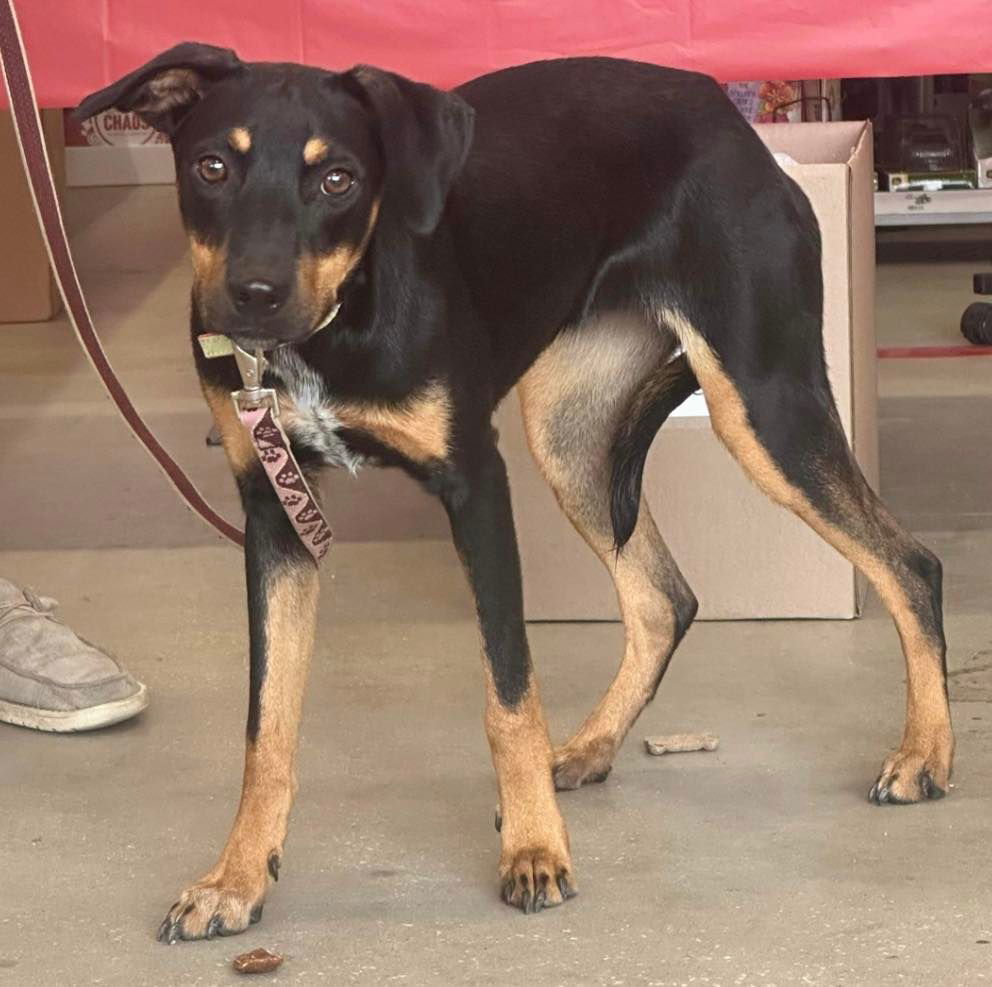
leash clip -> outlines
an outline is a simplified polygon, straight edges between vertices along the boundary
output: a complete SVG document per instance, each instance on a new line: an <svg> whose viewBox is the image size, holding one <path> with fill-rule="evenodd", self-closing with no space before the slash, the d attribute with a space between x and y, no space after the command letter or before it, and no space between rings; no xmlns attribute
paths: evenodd
<svg viewBox="0 0 992 987"><path fill-rule="evenodd" d="M243 388L231 393L235 407L239 414L265 408L270 408L273 418L278 419L279 411L277 394L274 389L261 387L261 383L263 375L268 363L261 348L250 353L234 343L233 354L242 379Z"/></svg>
<svg viewBox="0 0 992 987"><path fill-rule="evenodd" d="M236 410L239 414L265 408L271 409L273 418L278 419L279 409L276 390L261 387L263 374L268 365L263 350L259 349L249 352L243 349L226 336L215 333L206 333L199 335L198 340L205 358L211 359L233 355L242 379L242 389L232 392L232 399Z"/></svg>

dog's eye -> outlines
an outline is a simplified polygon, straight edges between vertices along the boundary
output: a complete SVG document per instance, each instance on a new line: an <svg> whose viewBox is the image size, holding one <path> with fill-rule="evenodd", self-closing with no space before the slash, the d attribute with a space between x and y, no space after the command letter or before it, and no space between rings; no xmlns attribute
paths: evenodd
<svg viewBox="0 0 992 987"><path fill-rule="evenodd" d="M327 174L323 179L321 185L321 190L324 194L333 196L345 194L354 184L355 180L349 172L343 169L334 169Z"/></svg>
<svg viewBox="0 0 992 987"><path fill-rule="evenodd" d="M219 157L209 155L201 158L197 164L197 171L200 177L206 182L212 184L223 182L227 177L227 168L225 164Z"/></svg>

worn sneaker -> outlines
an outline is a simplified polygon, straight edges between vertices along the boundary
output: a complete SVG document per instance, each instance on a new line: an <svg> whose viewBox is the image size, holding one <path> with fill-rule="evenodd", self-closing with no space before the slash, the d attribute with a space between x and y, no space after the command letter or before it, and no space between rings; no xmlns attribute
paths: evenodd
<svg viewBox="0 0 992 987"><path fill-rule="evenodd" d="M44 731L67 732L91 730L122 721L135 715L147 706L147 688L127 674L115 660L80 638L53 615L58 603L0 578L0 721Z"/></svg>

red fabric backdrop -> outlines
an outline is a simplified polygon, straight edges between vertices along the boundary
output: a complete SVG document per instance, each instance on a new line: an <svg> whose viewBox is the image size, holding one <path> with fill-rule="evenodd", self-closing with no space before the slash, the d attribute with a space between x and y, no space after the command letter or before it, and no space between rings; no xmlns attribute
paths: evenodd
<svg viewBox="0 0 992 987"><path fill-rule="evenodd" d="M402 0L15 0L40 100L46 106L74 105L84 94L107 83L179 40L199 40L234 47L243 58L303 61L340 69L360 61L381 65L441 86L449 86L497 67L564 54L611 54L704 71L724 81L779 78L898 75L992 71L992 5L989 0L748 0L436 0L418 3Z"/></svg>

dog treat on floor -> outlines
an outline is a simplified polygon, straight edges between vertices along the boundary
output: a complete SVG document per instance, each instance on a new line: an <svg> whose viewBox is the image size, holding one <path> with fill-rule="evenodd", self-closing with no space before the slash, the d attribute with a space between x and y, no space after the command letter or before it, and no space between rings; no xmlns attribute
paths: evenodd
<svg viewBox="0 0 992 987"><path fill-rule="evenodd" d="M645 748L650 755L662 755L668 753L703 751L712 751L718 748L720 738L711 734L684 733L680 734L663 735L645 738Z"/></svg>
<svg viewBox="0 0 992 987"><path fill-rule="evenodd" d="M284 959L282 955L272 953L261 947L235 957L232 964L235 971L243 974L266 973L274 971L282 964Z"/></svg>

